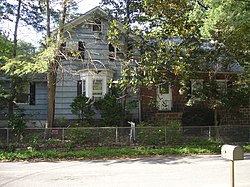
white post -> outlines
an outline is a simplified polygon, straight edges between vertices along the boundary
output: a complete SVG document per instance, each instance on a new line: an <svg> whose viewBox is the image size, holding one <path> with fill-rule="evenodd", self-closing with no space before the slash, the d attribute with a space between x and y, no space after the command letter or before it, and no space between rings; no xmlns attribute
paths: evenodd
<svg viewBox="0 0 250 187"><path fill-rule="evenodd" d="M136 135L135 130L135 123L131 121L130 123L128 120L128 122L131 126L130 132L129 136L130 134L130 143L135 143L136 138L135 137L135 133Z"/></svg>
<svg viewBox="0 0 250 187"><path fill-rule="evenodd" d="M116 144L118 141L118 127L116 127L116 133L115 131L116 135Z"/></svg>
<svg viewBox="0 0 250 187"><path fill-rule="evenodd" d="M234 160L232 160L231 163L231 187L232 187L236 186L233 184L235 184L234 179Z"/></svg>

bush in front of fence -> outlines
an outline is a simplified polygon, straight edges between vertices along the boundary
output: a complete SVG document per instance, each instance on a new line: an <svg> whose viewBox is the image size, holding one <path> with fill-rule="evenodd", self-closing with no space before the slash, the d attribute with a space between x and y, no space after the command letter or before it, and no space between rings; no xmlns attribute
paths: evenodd
<svg viewBox="0 0 250 187"><path fill-rule="evenodd" d="M171 121L165 124L159 124L162 126L158 127L153 127L148 124L149 123L141 122L138 126L136 136L136 140L137 144L142 145L161 145L174 144L178 144L182 142L183 138L181 130L181 126L180 122L176 121Z"/></svg>

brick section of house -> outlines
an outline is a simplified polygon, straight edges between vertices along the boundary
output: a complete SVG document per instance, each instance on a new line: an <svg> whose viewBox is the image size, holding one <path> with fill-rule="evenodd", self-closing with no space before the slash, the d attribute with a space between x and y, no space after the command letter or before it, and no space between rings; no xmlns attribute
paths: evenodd
<svg viewBox="0 0 250 187"><path fill-rule="evenodd" d="M222 116L223 120L221 125L250 125L250 106L248 107L242 107L239 109L239 113L235 115L234 115L220 111L219 114L220 115Z"/></svg>
<svg viewBox="0 0 250 187"><path fill-rule="evenodd" d="M167 122L174 120L176 120L181 121L183 112L185 112L187 108L185 105L186 101L185 97L179 94L179 88L177 87L173 87L172 90L172 96L173 104L172 111L158 111L156 105L156 100L157 94L156 87L153 86L149 88L146 87L142 87L140 91L141 93L141 116L143 121L150 121L157 120ZM240 108L240 110L239 111L241 115L237 117L231 114L227 114L223 111L219 111L219 115L222 120L221 124L219 125L250 125L250 106L248 107Z"/></svg>
<svg viewBox="0 0 250 187"><path fill-rule="evenodd" d="M173 121L181 121L182 117L182 114L184 113L180 112L159 112L155 114L157 120L166 122L167 123Z"/></svg>
<svg viewBox="0 0 250 187"><path fill-rule="evenodd" d="M152 86L153 87L141 87L140 91L141 95L140 94L141 106L141 117L143 121L149 121L155 119L155 113L157 112L156 103L156 99L157 95L156 91L156 87Z"/></svg>
<svg viewBox="0 0 250 187"><path fill-rule="evenodd" d="M173 104L172 111L158 111L156 104L157 92L156 87L153 86L148 88L143 86L140 90L141 94L141 112L142 116L141 116L143 121L149 121L156 120L169 122L170 121L176 120L181 121L183 110L184 112L185 104L185 98L179 94L179 88L177 87L173 87L172 90L172 100Z"/></svg>
<svg viewBox="0 0 250 187"><path fill-rule="evenodd" d="M174 112L183 112L185 109L185 103L187 102L186 98L182 95L180 95L179 91L179 87L173 87L172 90L173 107L172 110Z"/></svg>

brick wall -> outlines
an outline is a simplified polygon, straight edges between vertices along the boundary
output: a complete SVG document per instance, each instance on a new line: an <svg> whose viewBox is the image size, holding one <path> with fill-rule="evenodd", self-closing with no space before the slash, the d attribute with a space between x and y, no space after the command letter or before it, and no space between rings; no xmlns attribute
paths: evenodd
<svg viewBox="0 0 250 187"><path fill-rule="evenodd" d="M179 94L178 88L176 87L172 88L172 92L173 106L172 111L159 112L156 107L156 103L157 91L155 86L153 86L148 88L143 86L140 90L141 96L140 94L141 102L141 112L142 120L147 121L155 120L155 119L167 121L176 120L181 120L181 116L183 111L185 107L185 98Z"/></svg>
<svg viewBox="0 0 250 187"><path fill-rule="evenodd" d="M142 87L141 90L141 112L142 120L145 121L159 120L162 121L181 120L182 119L182 115L185 110L186 106L185 105L186 101L185 97L179 94L179 88L175 86L172 90L173 102L173 106L172 111L158 111L156 107L156 97L157 93L156 91L156 87L153 86L148 88L146 87ZM221 124L219 125L250 125L250 107L239 108L239 115L234 116L234 115L221 111L220 110L219 115L222 120Z"/></svg>
<svg viewBox="0 0 250 187"><path fill-rule="evenodd" d="M236 110L235 115L231 114L232 113L227 113L223 111L220 111L219 114L220 115L222 119L222 124L220 125L250 125L250 106L248 107L241 107L237 112Z"/></svg>

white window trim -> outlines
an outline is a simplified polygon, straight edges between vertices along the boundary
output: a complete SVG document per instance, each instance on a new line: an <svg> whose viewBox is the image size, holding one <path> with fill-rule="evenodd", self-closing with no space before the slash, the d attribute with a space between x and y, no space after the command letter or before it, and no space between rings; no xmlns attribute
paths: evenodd
<svg viewBox="0 0 250 187"><path fill-rule="evenodd" d="M108 93L108 83L113 77L114 71L106 69L98 69L94 70L82 70L81 74L80 72L81 80L85 80L85 91L86 97L93 99L94 99L93 88L93 82L96 80L101 80L102 82L102 97L104 97L104 95Z"/></svg>
<svg viewBox="0 0 250 187"><path fill-rule="evenodd" d="M169 84L168 86L168 93L162 93L160 89L161 86L158 86L157 91L157 100L158 110L161 111L171 111L173 106L173 99L172 92L172 88ZM163 97L166 97L167 94L167 100Z"/></svg>

